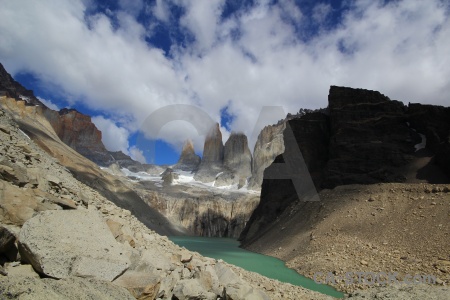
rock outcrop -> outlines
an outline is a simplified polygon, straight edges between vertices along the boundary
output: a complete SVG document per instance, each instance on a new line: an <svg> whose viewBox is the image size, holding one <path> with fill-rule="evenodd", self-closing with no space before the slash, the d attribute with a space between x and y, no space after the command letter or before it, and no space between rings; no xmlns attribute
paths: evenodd
<svg viewBox="0 0 450 300"><path fill-rule="evenodd" d="M317 190L350 184L370 184L384 182L416 182L445 183L450 182L450 177L443 174L448 168L448 141L450 121L447 108L435 106L423 106L419 104L411 104L407 106L398 101L393 101L376 91L332 86L330 89L328 110L310 113L288 121L297 142L285 147L298 147L303 155L307 168ZM292 204L302 200L305 195L298 194L290 179L266 179L262 182L261 201L248 223L240 238L245 241L251 241L261 234ZM274 164L285 162L284 156L291 150L286 149L284 153L275 159ZM284 141L287 133L285 129ZM270 171L269 167L264 174Z"/></svg>
<svg viewBox="0 0 450 300"><path fill-rule="evenodd" d="M114 161L102 142L102 134L91 120L91 117L83 114L74 109L67 109L63 108L58 112L48 109L44 113L58 136L63 142L82 155L94 162L100 165L106 166Z"/></svg>
<svg viewBox="0 0 450 300"><path fill-rule="evenodd" d="M9 98L13 98L20 101L25 101L27 105L38 105L44 108L47 108L42 102L37 99L32 91L27 89L13 79L11 75L7 72L0 62L0 96L5 96Z"/></svg>
<svg viewBox="0 0 450 300"><path fill-rule="evenodd" d="M194 147L192 142L193 141L187 140L184 145L179 159L177 163L173 168L177 170L187 171L194 172L198 169L201 159L199 156L195 154Z"/></svg>
<svg viewBox="0 0 450 300"><path fill-rule="evenodd" d="M220 186L238 184L238 188L244 186L247 180L251 175L252 156L248 146L247 137L242 133L236 133L232 132L224 147L224 172L217 177L215 185Z"/></svg>
<svg viewBox="0 0 450 300"><path fill-rule="evenodd" d="M252 166L252 177L249 179L248 188L256 190L260 189L263 181L263 174L265 169L272 164L277 156L284 152L283 131L285 127L285 122L281 122L277 124L264 127L258 136L257 142L254 147Z"/></svg>
<svg viewBox="0 0 450 300"><path fill-rule="evenodd" d="M223 170L224 146L223 147L222 136L219 124L217 123L210 131L205 140L203 154L199 168L194 178L197 180L204 182L211 182L215 180L217 175Z"/></svg>

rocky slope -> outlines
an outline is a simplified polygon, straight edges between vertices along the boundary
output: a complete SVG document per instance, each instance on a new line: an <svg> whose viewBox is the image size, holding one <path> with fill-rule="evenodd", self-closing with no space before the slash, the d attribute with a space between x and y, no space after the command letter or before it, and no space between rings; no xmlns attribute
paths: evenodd
<svg viewBox="0 0 450 300"><path fill-rule="evenodd" d="M134 191L127 187L116 177L104 172L95 164L91 161L87 159L61 141L44 115L40 106L25 106L23 101L16 101L16 99L1 97L0 103L3 108L10 113L22 131L28 135L31 139L72 173L74 177L97 191L120 207L132 211L135 216L148 227L162 234L173 234L178 232L178 229L172 227L169 221L153 208L149 207Z"/></svg>
<svg viewBox="0 0 450 300"><path fill-rule="evenodd" d="M288 266L311 278L316 274L320 275L319 280L323 281L328 273L332 273L336 280L333 285L338 289L357 295L360 289L374 288L374 285L360 284L355 276L350 284L338 279L348 272L380 272L391 273L398 272L397 280L403 281L406 274L415 275L433 275L436 279L436 285L428 285L427 289L430 299L447 299L441 295L448 295L450 279L450 258L448 250L450 246L450 185L436 185L425 183L383 183L370 185L346 185L322 190L319 194L321 202L294 202L266 229L265 234L247 246L251 250L277 257L286 262ZM415 295L415 284L402 294L391 284L381 289L360 293L360 300L364 294L369 299L422 299L418 297L408 298L405 294ZM380 296L390 293L390 298Z"/></svg>
<svg viewBox="0 0 450 300"><path fill-rule="evenodd" d="M132 191L60 141L48 122L36 107L22 107L16 100L2 97L0 115L0 297L11 299L233 299L327 299L330 298L298 287L280 283L180 248L144 225L138 218L151 211L141 212ZM132 211L116 206L113 201L127 200ZM161 223L156 226L161 230L168 224ZM74 177L88 182L91 186L85 185ZM116 191L108 194L107 189Z"/></svg>

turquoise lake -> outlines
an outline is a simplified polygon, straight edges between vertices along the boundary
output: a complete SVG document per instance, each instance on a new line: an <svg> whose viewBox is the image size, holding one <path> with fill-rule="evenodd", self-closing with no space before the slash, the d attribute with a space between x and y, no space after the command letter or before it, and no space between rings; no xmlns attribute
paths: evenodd
<svg viewBox="0 0 450 300"><path fill-rule="evenodd" d="M300 286L312 290L338 298L343 298L343 293L336 290L331 286L318 284L312 280L301 275L285 266L284 262L276 258L252 252L238 247L240 244L236 239L224 238L190 237L184 237L179 236L170 238L173 242L192 251L198 252L202 255L216 259L221 259L228 263L241 267L249 271L253 271L270 278Z"/></svg>

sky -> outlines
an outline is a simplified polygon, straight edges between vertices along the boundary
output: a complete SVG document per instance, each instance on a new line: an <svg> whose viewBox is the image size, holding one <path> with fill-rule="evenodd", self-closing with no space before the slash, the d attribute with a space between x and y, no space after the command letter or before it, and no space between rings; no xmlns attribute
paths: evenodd
<svg viewBox="0 0 450 300"><path fill-rule="evenodd" d="M0 61L13 77L35 93L45 104L54 109L70 107L92 116L92 120L102 132L104 145L111 151L120 150L138 160L161 164L175 163L186 139L192 139L197 153L202 154L206 122L200 116L206 115L214 122L220 122L224 143L232 131L243 132L248 136L251 150L262 126L275 123L284 116L275 106L280 106L283 112L295 113L301 108L315 109L327 106L327 98L330 85L378 90L392 99L450 106L450 2L446 0L398 0L388 1L366 0L344 1L282 0L119 0L115 1L75 0L0 0ZM148 117L158 121L157 130L148 128ZM180 111L191 106L182 117L169 109L178 107Z"/></svg>

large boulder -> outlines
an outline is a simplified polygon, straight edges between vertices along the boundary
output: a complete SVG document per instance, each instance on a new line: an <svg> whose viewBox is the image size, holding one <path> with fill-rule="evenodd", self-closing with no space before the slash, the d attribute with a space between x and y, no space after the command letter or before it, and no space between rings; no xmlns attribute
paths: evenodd
<svg viewBox="0 0 450 300"><path fill-rule="evenodd" d="M192 141L188 140L187 140L184 145L179 159L177 163L174 167L174 169L178 169L184 171L196 171L198 168L201 161L201 158L197 155L195 154L194 147Z"/></svg>
<svg viewBox="0 0 450 300"><path fill-rule="evenodd" d="M17 225L21 226L37 212L48 210L58 210L63 209L58 205L53 203L37 195L40 193L37 189L23 189L15 185L0 180L0 223L6 224Z"/></svg>
<svg viewBox="0 0 450 300"><path fill-rule="evenodd" d="M128 268L130 261L126 249L114 239L113 235L106 224L97 212L84 210L76 210L72 211L48 211L40 213L26 222L23 226L19 236L19 250L23 260L30 263L41 274L55 278L66 278L71 276L88 277L111 281L120 275Z"/></svg>

